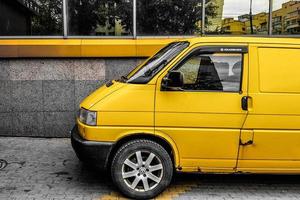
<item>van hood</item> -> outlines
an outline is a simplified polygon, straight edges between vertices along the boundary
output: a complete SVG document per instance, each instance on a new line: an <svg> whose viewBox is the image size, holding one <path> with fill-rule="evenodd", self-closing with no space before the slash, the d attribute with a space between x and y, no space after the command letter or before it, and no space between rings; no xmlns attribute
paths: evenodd
<svg viewBox="0 0 300 200"><path fill-rule="evenodd" d="M118 82L114 81L111 82L113 83L109 85L111 86L107 86L105 83L104 85L93 92L88 96L80 103L80 107L87 109L89 109L102 100L114 92L125 86L125 83Z"/></svg>

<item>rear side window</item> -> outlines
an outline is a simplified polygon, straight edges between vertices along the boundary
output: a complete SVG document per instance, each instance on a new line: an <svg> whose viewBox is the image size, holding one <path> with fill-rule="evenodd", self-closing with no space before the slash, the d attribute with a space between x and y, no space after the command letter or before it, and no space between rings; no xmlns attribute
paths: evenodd
<svg viewBox="0 0 300 200"><path fill-rule="evenodd" d="M300 93L300 49L294 49L272 48L258 48L259 64L259 75L260 91L264 92L277 93Z"/></svg>
<svg viewBox="0 0 300 200"><path fill-rule="evenodd" d="M188 58L182 63L174 69L183 73L184 77L184 90L197 90L216 91L235 92L239 92L241 87L242 67L243 54L239 53L209 53L204 54L200 52L198 53L196 52Z"/></svg>

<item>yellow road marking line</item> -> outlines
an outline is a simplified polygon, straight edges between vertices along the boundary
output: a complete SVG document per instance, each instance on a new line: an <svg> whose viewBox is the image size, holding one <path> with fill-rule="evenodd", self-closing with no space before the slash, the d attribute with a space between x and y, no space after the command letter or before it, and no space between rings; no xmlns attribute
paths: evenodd
<svg viewBox="0 0 300 200"><path fill-rule="evenodd" d="M156 196L155 200L171 200L191 190L192 190L192 188L196 186L196 183L187 183L181 184L176 183L178 184L171 185L161 194L157 197ZM125 198L120 194L116 192L112 192L112 193L100 197L100 200L125 200L128 198Z"/></svg>
<svg viewBox="0 0 300 200"><path fill-rule="evenodd" d="M164 192L154 199L157 200L172 200L174 198L178 197L178 196L183 194L193 189L191 188L196 186L196 183L186 183L184 184L178 184L169 186Z"/></svg>

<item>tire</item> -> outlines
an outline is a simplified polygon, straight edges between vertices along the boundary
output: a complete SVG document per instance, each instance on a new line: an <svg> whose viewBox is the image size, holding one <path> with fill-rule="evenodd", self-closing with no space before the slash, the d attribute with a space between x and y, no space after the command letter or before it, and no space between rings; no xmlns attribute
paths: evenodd
<svg viewBox="0 0 300 200"><path fill-rule="evenodd" d="M173 164L169 154L167 152L162 146L157 143L150 140L138 139L126 143L119 148L112 161L111 168L111 174L113 182L117 186L121 193L127 197L137 199L148 199L153 198L160 194L164 190L168 187L172 179L173 173Z"/></svg>

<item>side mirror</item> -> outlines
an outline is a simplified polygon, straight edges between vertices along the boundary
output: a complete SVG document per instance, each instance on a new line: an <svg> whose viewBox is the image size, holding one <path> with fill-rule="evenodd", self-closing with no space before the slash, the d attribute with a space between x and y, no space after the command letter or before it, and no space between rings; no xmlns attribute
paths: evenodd
<svg viewBox="0 0 300 200"><path fill-rule="evenodd" d="M161 88L162 91L169 91L167 90L175 91L182 90L183 85L184 87L183 74L181 72L177 71L170 71L167 76L163 78Z"/></svg>

